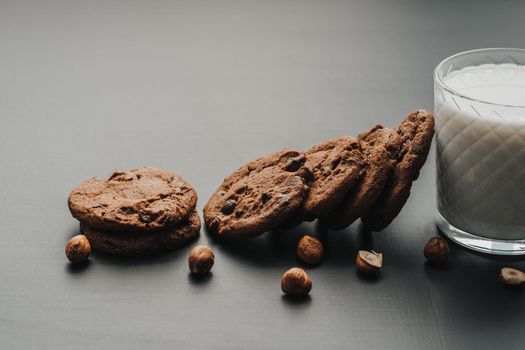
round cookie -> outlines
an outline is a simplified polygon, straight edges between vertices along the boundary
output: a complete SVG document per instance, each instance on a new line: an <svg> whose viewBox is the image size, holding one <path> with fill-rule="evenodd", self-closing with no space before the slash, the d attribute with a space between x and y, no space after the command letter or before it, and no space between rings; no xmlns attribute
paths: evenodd
<svg viewBox="0 0 525 350"><path fill-rule="evenodd" d="M352 137L347 136L334 139L318 144L305 153L307 159L306 166L312 169L314 177L308 194L302 205L303 214L305 218L316 218L326 214L335 208L358 182L361 177L364 165L364 159L360 149L359 141Z"/></svg>
<svg viewBox="0 0 525 350"><path fill-rule="evenodd" d="M288 230L298 226L303 220L312 221L316 218L325 215L336 208L337 206L354 186L359 182L364 166L364 159L360 149L360 144L355 138L347 136L329 140L313 147L305 153L307 159L306 166L313 170L313 179L309 192L300 208L284 222L280 226L281 229Z"/></svg>
<svg viewBox="0 0 525 350"><path fill-rule="evenodd" d="M195 208L197 200L197 194L190 184L175 174L151 168L141 168L128 171L118 171L106 180L92 178L82 183L70 193L68 202L69 208L73 216L89 227L110 231L135 229L146 230L159 230L173 226L186 219Z"/></svg>
<svg viewBox="0 0 525 350"><path fill-rule="evenodd" d="M393 129L384 128L380 124L358 135L357 139L360 141L363 154L365 155L366 163L365 173L360 183L354 190L350 192L336 209L325 216L321 220L323 225L331 229L338 230L342 229L352 224L355 220L368 212L381 194L384 188L386 181L392 170L395 164L394 158L398 154L401 143L401 139L397 131Z"/></svg>
<svg viewBox="0 0 525 350"><path fill-rule="evenodd" d="M302 152L291 149L286 149L260 158L245 165L226 178L220 186L209 199L204 208L204 220L210 233L227 238L237 238L252 237L273 229L277 227L292 214L301 205L308 190L308 184L312 175L310 170L304 165L306 159Z"/></svg>
<svg viewBox="0 0 525 350"><path fill-rule="evenodd" d="M370 230L379 231L387 227L399 213L409 197L412 184L418 177L421 168L424 164L429 152L434 132L434 118L431 112L423 110L417 110L406 117L397 129L401 137L402 146L398 156L398 160L393 171L388 179L384 190L380 197L368 214L362 217L363 222Z"/></svg>
<svg viewBox="0 0 525 350"><path fill-rule="evenodd" d="M119 232L103 231L92 228L82 223L80 225L81 232L88 238L91 246L94 250L116 255L127 256L139 256L155 254L173 250L181 246L194 239L198 236L201 226L200 218L197 212L193 211L187 220L174 227L162 231L150 232L133 231L127 232Z"/></svg>

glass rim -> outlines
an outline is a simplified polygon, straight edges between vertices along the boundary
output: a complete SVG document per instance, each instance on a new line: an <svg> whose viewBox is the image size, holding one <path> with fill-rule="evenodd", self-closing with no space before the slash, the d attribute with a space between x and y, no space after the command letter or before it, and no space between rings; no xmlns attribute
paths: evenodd
<svg viewBox="0 0 525 350"><path fill-rule="evenodd" d="M443 79L438 75L438 71L448 62L456 58L461 56L465 56L477 53L486 52L496 51L505 52L503 51L516 52L525 55L525 49L519 48L480 48L482 49L477 49L460 52L450 56L442 60L435 68L433 73L434 81L439 84L441 88L450 93L464 99L479 103L509 108L525 109L525 105L518 105L497 103L486 100L479 99L468 96L454 89L447 85Z"/></svg>

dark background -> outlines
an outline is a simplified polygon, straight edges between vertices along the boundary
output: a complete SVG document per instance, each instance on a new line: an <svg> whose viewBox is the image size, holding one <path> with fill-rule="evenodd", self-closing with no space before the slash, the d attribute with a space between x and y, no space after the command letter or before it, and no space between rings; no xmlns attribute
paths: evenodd
<svg viewBox="0 0 525 350"><path fill-rule="evenodd" d="M210 278L196 281L189 276L186 259L191 246L170 254L142 259L122 259L94 253L88 266L72 269L63 253L67 238L78 233L77 223L70 215L65 201L70 190L89 176L107 177L114 169L153 166L179 173L198 189L200 211L208 196L233 169L254 158L286 146L305 149L327 138L360 132L378 123L393 127L412 109L433 107L432 71L439 61L456 52L483 47L525 47L525 1L158 1L12 1L0 1L0 349L151 349L162 348L185 349L313 349L336 348L375 349L512 349L525 348L525 293L503 287L498 280L498 269L507 265L525 268L524 260L486 257L453 246L450 267L439 270L426 265L422 253L425 242L437 232L434 223L435 183L433 151L400 217L385 231L368 236L358 223L341 232L323 232L312 222L289 232L273 232L252 240L226 244L212 241L202 230L198 243L211 245L217 256ZM282 297L279 284L282 273L296 264L295 243L305 233L317 233L326 244L326 257L319 267L308 269L314 281L311 297L299 303ZM363 279L355 272L354 257L359 247L383 251L386 263L378 280Z"/></svg>

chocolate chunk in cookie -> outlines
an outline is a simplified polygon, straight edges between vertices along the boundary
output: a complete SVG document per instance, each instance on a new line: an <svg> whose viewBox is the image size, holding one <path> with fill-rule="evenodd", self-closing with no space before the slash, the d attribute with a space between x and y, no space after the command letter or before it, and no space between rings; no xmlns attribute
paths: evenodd
<svg viewBox="0 0 525 350"><path fill-rule="evenodd" d="M245 165L226 178L220 186L209 199L204 208L204 219L209 231L218 236L228 238L239 238L256 236L277 227L286 219L301 205L308 190L308 183L312 176L311 172L305 165L306 158L301 152L290 149L285 149L258 159Z"/></svg>
<svg viewBox="0 0 525 350"><path fill-rule="evenodd" d="M434 132L434 118L431 112L423 110L417 110L406 117L397 129L400 135L402 144L401 149L398 155L396 164L393 171L388 179L384 190L370 212L362 218L363 223L372 230L379 231L387 227L399 213L409 197L412 184L418 177L421 168L425 163L431 144Z"/></svg>
<svg viewBox="0 0 525 350"><path fill-rule="evenodd" d="M68 204L72 215L87 226L103 230L127 230L131 229L150 230L159 230L173 226L186 219L195 208L197 200L197 194L190 184L175 174L149 168L142 168L129 171L118 171L106 180L92 178L84 182L72 191L69 197Z"/></svg>
<svg viewBox="0 0 525 350"><path fill-rule="evenodd" d="M339 230L348 226L361 216L367 214L383 191L387 179L395 165L395 161L401 145L401 139L397 131L393 129L383 128L380 124L358 135L357 138L361 144L362 151L365 156L366 162L366 166L365 173L360 183L346 197L336 209L321 219L322 224L330 229Z"/></svg>
<svg viewBox="0 0 525 350"><path fill-rule="evenodd" d="M196 238L199 233L201 225L200 219L197 212L193 211L187 219L176 226L161 231L147 232L133 230L126 232L119 232L107 231L95 229L81 223L80 227L81 231L88 239L93 250L121 256L139 256L155 254L173 250L180 247Z"/></svg>

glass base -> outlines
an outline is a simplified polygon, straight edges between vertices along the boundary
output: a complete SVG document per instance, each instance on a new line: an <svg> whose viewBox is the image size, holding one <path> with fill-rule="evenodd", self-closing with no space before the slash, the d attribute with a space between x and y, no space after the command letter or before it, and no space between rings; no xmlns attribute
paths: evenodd
<svg viewBox="0 0 525 350"><path fill-rule="evenodd" d="M498 255L525 255L525 240L498 240L477 236L459 229L452 225L437 211L436 219L436 223L440 231L446 236L456 243L467 248L484 253Z"/></svg>

